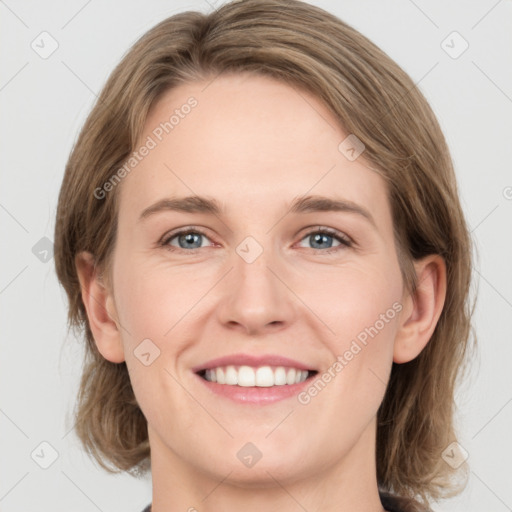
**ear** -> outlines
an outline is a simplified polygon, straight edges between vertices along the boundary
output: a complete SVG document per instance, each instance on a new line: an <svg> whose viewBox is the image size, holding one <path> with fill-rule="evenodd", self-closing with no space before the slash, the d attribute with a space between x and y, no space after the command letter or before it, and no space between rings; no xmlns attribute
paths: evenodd
<svg viewBox="0 0 512 512"><path fill-rule="evenodd" d="M416 290L412 295L407 292L403 299L404 308L401 313L400 322L394 345L393 359L394 363L404 363L412 360L418 356L430 340L442 311L445 302L446 292L446 266L443 258L439 255L430 255L420 260L417 260L414 264L416 270L418 286Z"/></svg>
<svg viewBox="0 0 512 512"><path fill-rule="evenodd" d="M82 298L87 314L90 326L97 348L104 358L114 363L120 363L125 360L124 353L113 295L105 285L95 265L94 256L88 252L81 252L75 256L75 263L80 283Z"/></svg>

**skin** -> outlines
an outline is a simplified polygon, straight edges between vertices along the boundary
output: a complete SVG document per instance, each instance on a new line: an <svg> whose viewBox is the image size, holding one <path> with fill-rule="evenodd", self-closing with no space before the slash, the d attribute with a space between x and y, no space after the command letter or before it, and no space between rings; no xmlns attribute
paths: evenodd
<svg viewBox="0 0 512 512"><path fill-rule="evenodd" d="M319 99L266 77L239 74L219 76L212 82L187 83L169 91L151 109L140 142L193 95L199 103L137 166L120 185L119 229L113 260L111 283L102 281L94 270L90 253L79 254L76 261L91 328L101 354L112 363L126 361L135 395L147 419L152 460L153 512L188 510L191 506L201 511L290 511L305 510L382 512L377 488L375 458L376 413L382 400L393 362L402 363L415 358L429 341L444 305L446 281L443 258L434 255L414 263L421 284L413 298L404 288L394 245L392 220L384 180L364 162L364 154L351 162L337 148L347 135ZM403 309L305 406L294 397L269 405L238 404L211 393L190 369L211 359L234 353L277 354L300 360L321 371L329 369L362 330L373 324L397 301ZM141 211L166 196L206 195L217 199L226 210L220 215L164 211L140 221ZM306 194L348 199L369 210L375 221L375 227L361 215L344 212L288 213L291 201ZM198 238L195 254L176 236L171 243L175 252L157 245L163 235L187 226L200 226L207 236ZM350 248L329 237L315 246L309 235L318 227L329 227L354 240ZM263 247L263 253L251 264L238 255L235 248L249 235ZM147 367L133 354L136 347L147 337L160 349L160 356ZM235 455L249 441L263 454L260 460L249 469Z"/></svg>

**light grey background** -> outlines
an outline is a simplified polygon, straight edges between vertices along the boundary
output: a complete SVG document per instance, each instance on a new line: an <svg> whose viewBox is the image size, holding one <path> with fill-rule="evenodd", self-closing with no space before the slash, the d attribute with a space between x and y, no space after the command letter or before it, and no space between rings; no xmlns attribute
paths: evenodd
<svg viewBox="0 0 512 512"><path fill-rule="evenodd" d="M0 508L1 512L30 511L80 512L113 511L140 512L151 500L150 480L139 481L129 476L111 476L98 469L83 453L71 428L70 413L74 404L82 358L81 343L66 335L66 299L56 280L51 250L57 197L67 157L80 128L111 70L137 38L162 19L182 10L212 10L206 0L125 2L80 0L47 2L0 0L0 55L1 148L0 227L2 234L0 293L1 331L0 480ZM342 18L380 46L408 72L429 100L441 123L454 157L462 202L479 254L474 284L479 296L475 320L480 349L469 381L458 393L460 441L468 453L472 472L467 489L458 497L433 507L435 511L512 511L512 371L512 274L510 267L512 252L512 2L508 0L451 1L403 0L353 0L341 1L311 1ZM46 30L59 46L46 60L32 49L31 44L50 49L51 39L39 35ZM39 466L51 462L52 451L41 442L48 442L59 454L48 470ZM465 42L451 32L457 31L470 47L455 59Z"/></svg>

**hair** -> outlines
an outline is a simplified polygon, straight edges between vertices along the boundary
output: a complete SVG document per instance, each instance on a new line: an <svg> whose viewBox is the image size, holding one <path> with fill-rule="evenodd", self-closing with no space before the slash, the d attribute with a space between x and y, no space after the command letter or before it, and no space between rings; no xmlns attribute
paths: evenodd
<svg viewBox="0 0 512 512"><path fill-rule="evenodd" d="M297 0L246 0L226 4L211 13L185 12L171 16L153 27L136 42L110 75L81 131L67 162L58 202L55 236L55 262L57 275L69 298L68 325L85 337L84 365L75 413L76 432L86 451L107 471L146 472L150 455L146 420L134 396L126 364L108 362L98 351L87 319L74 257L83 250L93 254L95 265L109 280L111 259L116 241L119 186L99 200L94 193L128 160L142 132L149 110L163 93L179 85L231 73L253 73L270 77L303 91L312 93L328 107L344 130L364 142L363 160L384 178L392 211L394 235L404 285L412 295L418 286L413 261L431 254L441 255L446 263L447 287L444 307L429 343L415 359L405 364L393 364L390 379L377 418L376 461L379 490L407 498L413 511L416 497L424 503L457 494L466 486L456 487L454 478L468 473L466 463L456 470L442 460L442 451L456 439L454 422L456 385L467 367L472 315L469 299L472 265L472 243L459 200L455 175L447 144L432 109L410 77L384 52L356 30L327 11Z"/></svg>

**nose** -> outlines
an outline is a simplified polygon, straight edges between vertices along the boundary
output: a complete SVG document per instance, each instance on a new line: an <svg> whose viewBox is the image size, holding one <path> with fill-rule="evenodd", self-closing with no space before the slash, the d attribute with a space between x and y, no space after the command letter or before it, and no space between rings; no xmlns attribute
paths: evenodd
<svg viewBox="0 0 512 512"><path fill-rule="evenodd" d="M249 263L235 252L233 259L233 268L224 279L222 299L217 310L218 318L225 327L243 332L250 335L257 335L275 331L285 328L292 323L296 316L297 300L287 281L286 271L284 271L281 264L269 255L270 250L265 249L256 260Z"/></svg>

